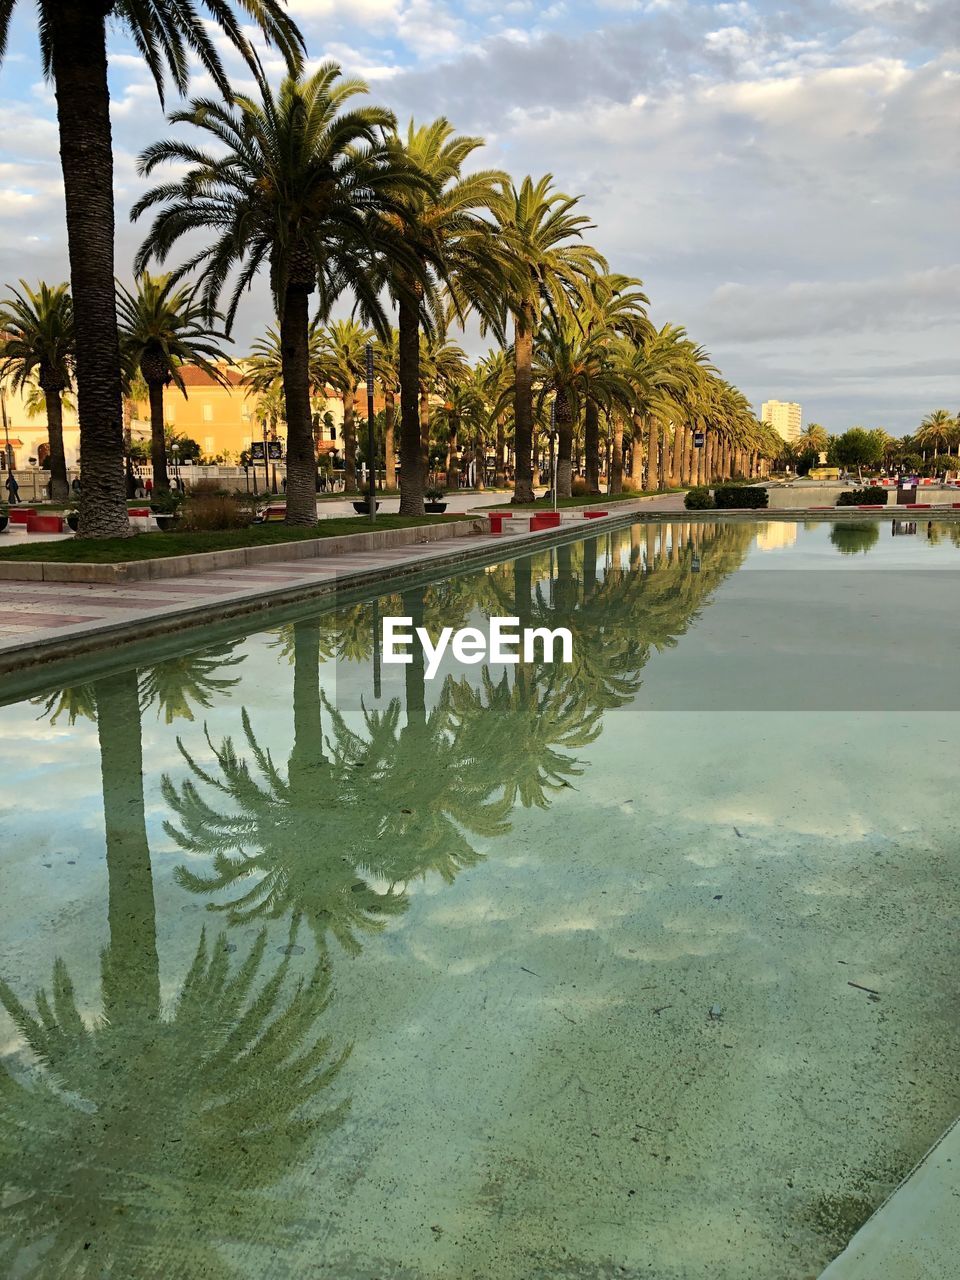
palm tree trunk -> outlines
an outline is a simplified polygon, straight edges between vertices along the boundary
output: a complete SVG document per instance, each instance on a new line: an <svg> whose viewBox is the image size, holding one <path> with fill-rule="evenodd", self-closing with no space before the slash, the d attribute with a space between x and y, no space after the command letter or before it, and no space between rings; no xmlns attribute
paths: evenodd
<svg viewBox="0 0 960 1280"><path fill-rule="evenodd" d="M515 381L514 404L515 432L515 480L512 504L531 504L534 500L532 460L533 442L533 390L532 386L533 320L532 308L526 303L515 318Z"/></svg>
<svg viewBox="0 0 960 1280"><path fill-rule="evenodd" d="M420 467L424 485L429 483L430 474L431 412L429 392L425 386L421 385L420 391L418 412L420 425Z"/></svg>
<svg viewBox="0 0 960 1280"><path fill-rule="evenodd" d="M557 463L556 481L558 497L571 497L572 491L573 412L565 391L561 387L556 394Z"/></svg>
<svg viewBox="0 0 960 1280"><path fill-rule="evenodd" d="M608 487L608 493L612 495L620 494L622 490L623 470L623 434L624 428L622 416L618 412L613 418L613 439L610 476Z"/></svg>
<svg viewBox="0 0 960 1280"><path fill-rule="evenodd" d="M643 489L648 492L654 492L658 486L659 458L659 423L655 417L650 417L649 422L646 476Z"/></svg>
<svg viewBox="0 0 960 1280"><path fill-rule="evenodd" d="M357 444L355 403L356 399L355 388L349 384L344 387L343 396L344 416L343 427L344 449L344 493L354 494L358 493L357 480Z"/></svg>
<svg viewBox="0 0 960 1280"><path fill-rule="evenodd" d="M451 412L446 457L446 485L448 489L457 489L459 485L459 471L456 461L459 439L459 415Z"/></svg>
<svg viewBox="0 0 960 1280"><path fill-rule="evenodd" d="M151 455L154 489L159 492L169 489L164 430L164 408L163 403L164 383L153 380L148 383L151 424Z"/></svg>
<svg viewBox="0 0 960 1280"><path fill-rule="evenodd" d="M416 297L401 293L398 302L399 368L401 411L400 464L400 514L422 516L424 512L424 480L420 459L419 387L420 379L419 342L419 306Z"/></svg>
<svg viewBox="0 0 960 1280"><path fill-rule="evenodd" d="M684 439L686 432L684 427L677 422L674 427L674 435L672 447L670 471L668 481L670 487L678 486L680 482L683 454Z"/></svg>
<svg viewBox="0 0 960 1280"><path fill-rule="evenodd" d="M106 0L91 5L83 0L62 0L46 9L57 108L72 293L77 317L76 368L82 480L79 508L79 532L84 537L130 536L123 457L121 372L115 298L113 168L105 31Z"/></svg>
<svg viewBox="0 0 960 1280"><path fill-rule="evenodd" d="M667 462L669 445L665 432L661 432L661 437L660 460L658 471L658 488L664 489L667 483L668 461Z"/></svg>
<svg viewBox="0 0 960 1280"><path fill-rule="evenodd" d="M159 963L156 936L156 915L151 861L145 822L140 706L136 669L131 669L95 684L108 885L108 917L110 942L103 960L103 995L105 1016L115 1026L133 1017L157 1020L160 1009Z"/></svg>
<svg viewBox="0 0 960 1280"><path fill-rule="evenodd" d="M505 483L505 421L503 415L498 415L496 423L496 448L495 481L496 487L503 487Z"/></svg>
<svg viewBox="0 0 960 1280"><path fill-rule="evenodd" d="M633 414L633 441L631 450L630 471L631 486L636 490L642 489L643 477L643 419L637 414Z"/></svg>
<svg viewBox="0 0 960 1280"><path fill-rule="evenodd" d="M44 389L49 448L51 497L54 502L66 502L69 497L69 487L66 468L63 438L62 415L62 391L58 388Z"/></svg>
<svg viewBox="0 0 960 1280"><path fill-rule="evenodd" d="M280 325L281 364L287 427L287 459L286 520L287 525L306 526L317 524L316 491L316 465L313 444L313 432L310 397L309 344L309 285L297 282L288 284L285 290Z"/></svg>
<svg viewBox="0 0 960 1280"><path fill-rule="evenodd" d="M384 428L385 472L384 489L393 490L396 485L395 419L396 413L395 393L391 390L385 390Z"/></svg>
<svg viewBox="0 0 960 1280"><path fill-rule="evenodd" d="M600 494L600 447L599 410L595 401L588 398L585 405L584 420L584 449L587 492L591 494Z"/></svg>
<svg viewBox="0 0 960 1280"><path fill-rule="evenodd" d="M486 489L486 446L482 431L478 431L475 444L475 487L480 493Z"/></svg>

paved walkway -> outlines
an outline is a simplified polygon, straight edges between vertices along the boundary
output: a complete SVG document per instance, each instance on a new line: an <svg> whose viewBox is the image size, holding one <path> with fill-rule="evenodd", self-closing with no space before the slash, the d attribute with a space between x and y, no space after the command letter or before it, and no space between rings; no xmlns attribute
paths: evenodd
<svg viewBox="0 0 960 1280"><path fill-rule="evenodd" d="M170 629L173 618L181 618L187 625L234 615L253 602L276 597L277 604L306 597L334 581L377 576L381 572L414 564L451 563L466 554L507 552L513 544L529 543L531 536L549 538L551 530L530 536L527 520L515 520L522 528L499 535L482 534L422 544L342 554L337 556L217 570L185 577L109 584L91 583L0 582L0 671L31 664L46 650L55 650L65 641L71 641L75 653L110 642L111 633L125 640L137 637L130 630L140 623L143 636ZM637 510L676 513L683 508L675 495L664 498L619 504L614 510L617 515ZM563 527L580 527L590 523L572 516Z"/></svg>

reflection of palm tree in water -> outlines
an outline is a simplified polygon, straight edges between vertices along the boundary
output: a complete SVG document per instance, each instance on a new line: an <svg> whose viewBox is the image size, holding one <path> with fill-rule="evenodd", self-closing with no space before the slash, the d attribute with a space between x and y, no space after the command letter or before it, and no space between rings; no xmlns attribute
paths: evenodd
<svg viewBox="0 0 960 1280"><path fill-rule="evenodd" d="M328 971L322 960L299 986L292 982L290 953L271 973L262 972L267 936L261 932L248 956L233 970L223 934L210 945L203 933L181 991L168 1010L161 1003L153 881L144 815L138 684L134 671L94 684L100 745L107 860L109 942L102 956L102 1016L92 1023L83 1019L70 975L62 959L55 960L50 991L40 990L32 1013L6 981L0 980L0 1000L40 1067L32 1076L0 1068L0 1179L7 1195L0 1260L26 1277L153 1279L177 1276L227 1276L233 1272L216 1250L215 1241L262 1241L265 1213L253 1193L278 1181L313 1136L339 1122L347 1104L316 1114L311 1105L338 1074L345 1056L331 1061L328 1041L316 1039L316 1023L330 999ZM272 1237L283 1225L271 1206Z"/></svg>
<svg viewBox="0 0 960 1280"><path fill-rule="evenodd" d="M293 745L285 775L258 742L246 713L243 720L250 761L239 754L229 738L212 747L218 770L205 769L181 746L193 776L178 787L165 778L164 796L179 820L165 828L183 850L212 856L212 874L199 875L182 866L178 871L179 882L197 892L230 894L210 909L226 911L230 920L279 916L289 911L307 918L320 940L329 932L350 952L360 949L357 935L381 929L389 916L407 907L403 885L434 870L449 880L478 857L463 833L495 834L502 830L507 805L486 799L494 787L458 752L449 730L449 711L443 697L431 713L426 712L422 650L406 669L406 723L401 729L399 703L394 699L383 712L364 712L364 733L354 731L319 692L320 622L295 623L294 716ZM422 593L404 595L404 612L422 618ZM221 812L208 797L208 788L233 801L228 812ZM332 738L324 737L321 719L324 706L330 715Z"/></svg>

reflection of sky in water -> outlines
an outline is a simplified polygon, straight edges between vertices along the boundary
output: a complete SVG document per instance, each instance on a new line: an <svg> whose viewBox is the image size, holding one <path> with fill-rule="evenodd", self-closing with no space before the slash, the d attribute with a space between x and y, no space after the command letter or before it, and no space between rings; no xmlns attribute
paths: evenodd
<svg viewBox="0 0 960 1280"><path fill-rule="evenodd" d="M699 577L692 569L691 530L678 524L631 616L616 616L617 588L599 631L599 667L615 662L618 635L655 635L636 698L603 713L600 737L565 750L584 767L536 808L514 807L506 835L464 834L482 860L447 883L432 872L408 885L409 907L351 958L332 946L333 1002L322 1019L333 1046L355 1045L333 1091L353 1099L348 1119L305 1161L291 1157L277 1194L297 1205L297 1224L283 1249L291 1274L322 1257L346 1279L383 1264L402 1277L555 1275L563 1254L592 1277L609 1258L637 1273L742 1280L745 1257L758 1280L807 1276L837 1245L815 1211L818 1197L842 1194L854 1170L875 1202L901 1164L922 1152L956 1110L941 1081L956 1053L954 994L958 819L951 800L958 731L954 714L915 711L909 696L948 682L956 645L951 579L908 578L909 627L882 585L915 569L958 564L952 543L881 536L865 553L842 557L825 524L755 543L742 525L713 544L701 534ZM23 999L48 982L55 955L67 962L85 1018L100 1013L100 952L110 942L97 728L90 720L48 722L38 704L0 708L0 766L6 818L0 873L0 973ZM226 922L174 881L177 865L207 866L164 832L163 773L179 786L191 775L175 744L178 733L202 768L215 766L203 727L248 757L240 711L246 708L258 742L285 777L294 735L293 679L283 629L254 633L235 647L242 664L218 673L240 681L190 722L143 710L144 807L153 868L162 1000L173 1007L205 924L211 935ZM384 666L380 700L372 695L370 662L338 659L320 665L319 687L357 733L367 709L405 700L405 668ZM659 550L658 531L641 527L595 543L599 582L610 565L635 575ZM447 623L480 622L500 589L509 607L513 573L470 574ZM534 557L531 580L556 610L564 607L558 555ZM236 1276L266 1275L270 1254L225 1241L222 1252ZM873 589L854 576L817 573L832 564L859 569L872 562L891 571ZM237 964L250 950L259 922L229 928ZM270 962L287 938L287 917L270 923ZM785 575L733 573L745 551L747 568L783 562ZM310 973L314 946L305 932L293 968ZM847 986L850 978L884 992L876 1007ZM455 669L448 658L443 671L480 686L480 668ZM18 1037L0 1013L0 1045L13 1052ZM579 546L569 560L581 588L586 566ZM340 628L357 648L359 610ZM440 679L425 688L428 713L442 696ZM816 709L815 685L841 709ZM773 690L780 710L753 710ZM933 683L914 680L920 658ZM403 612L398 594L380 608Z"/></svg>

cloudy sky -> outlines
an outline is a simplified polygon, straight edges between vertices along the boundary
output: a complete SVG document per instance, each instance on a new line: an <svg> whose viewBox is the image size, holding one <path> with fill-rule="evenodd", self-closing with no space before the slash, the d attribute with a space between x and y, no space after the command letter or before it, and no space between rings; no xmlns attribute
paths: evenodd
<svg viewBox="0 0 960 1280"><path fill-rule="evenodd" d="M932 407L960 408L956 301L960 285L958 178L960 171L960 8L951 0L807 0L780 8L766 1L704 4L681 0L558 0L548 5L526 0L289 0L314 58L332 56L368 79L375 98L393 107L401 118L447 115L462 132L482 133L489 142L481 161L517 174L552 172L562 190L580 194L597 227L590 235L615 268L643 278L655 320L682 323L757 406L766 398L799 399L806 419L837 430L856 422L905 433ZM67 275L54 103L39 67L34 4L20 0L0 83L0 280ZM126 213L141 187L134 168L137 150L165 132L163 115L142 63L119 30L111 35L118 216L118 271L124 275L138 239ZM242 308L235 333L240 351L271 318L267 295L260 289Z"/></svg>

